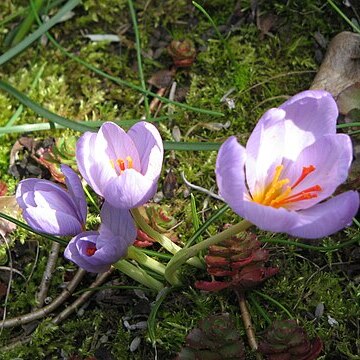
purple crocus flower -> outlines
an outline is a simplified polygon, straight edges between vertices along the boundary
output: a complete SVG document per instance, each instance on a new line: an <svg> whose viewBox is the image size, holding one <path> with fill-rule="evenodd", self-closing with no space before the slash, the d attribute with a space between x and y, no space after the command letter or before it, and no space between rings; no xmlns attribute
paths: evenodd
<svg viewBox="0 0 360 360"><path fill-rule="evenodd" d="M161 170L163 158L163 144L159 132L152 124L145 122L138 122L126 132L116 124L107 121L101 127L98 133L86 132L79 138L76 148L76 156L79 170L83 177L96 193L102 196L115 207L127 209L137 207L145 203L153 197L157 189L157 183Z"/></svg>
<svg viewBox="0 0 360 360"><path fill-rule="evenodd" d="M309 238L320 238L331 234L350 224L359 207L359 194L352 190L330 198L338 186L346 180L352 159L352 145L349 136L342 134L336 134L336 122L338 111L335 101L327 91L305 91L294 96L279 107L268 110L259 121L251 135L245 148L239 144L233 135L220 148L216 164L216 176L220 193L224 199L236 213L264 230L287 233L296 237Z"/></svg>
<svg viewBox="0 0 360 360"><path fill-rule="evenodd" d="M88 271L97 273L107 271L113 263L117 261L122 257L126 255L127 249L136 239L136 230L134 222L130 214L129 210L116 208L107 202L105 202L101 210L101 218L102 222L99 231L89 231L81 233L72 239L67 246L64 253L65 257L84 269Z"/></svg>
<svg viewBox="0 0 360 360"><path fill-rule="evenodd" d="M38 231L54 235L66 236L67 235L75 235L81 232L85 225L87 213L87 206L84 193L80 179L74 171L67 165L61 165L61 170L64 174L67 187L67 191L62 187L52 182L47 180L31 178L20 181L16 191L16 199L23 212L23 216L27 223L34 229Z"/></svg>

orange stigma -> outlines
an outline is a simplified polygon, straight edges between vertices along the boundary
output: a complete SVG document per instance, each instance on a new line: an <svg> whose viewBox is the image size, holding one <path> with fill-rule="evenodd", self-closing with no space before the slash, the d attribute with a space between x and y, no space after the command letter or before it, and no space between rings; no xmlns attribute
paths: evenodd
<svg viewBox="0 0 360 360"><path fill-rule="evenodd" d="M94 245L89 245L86 250L86 252L85 250L87 256L93 256L97 250L96 246Z"/></svg>
<svg viewBox="0 0 360 360"><path fill-rule="evenodd" d="M110 163L113 169L120 175L127 169L132 169L133 167L133 161L132 157L128 156L125 159L121 158L116 159L116 161L112 160L110 160Z"/></svg>
<svg viewBox="0 0 360 360"><path fill-rule="evenodd" d="M125 163L123 159L119 158L118 160L117 158L117 163L119 167L120 171L124 171L125 169Z"/></svg>
<svg viewBox="0 0 360 360"><path fill-rule="evenodd" d="M316 169L315 166L311 165L307 167L303 167L302 172L300 176L296 181L291 187L293 189L300 183L311 173Z"/></svg>
<svg viewBox="0 0 360 360"><path fill-rule="evenodd" d="M305 189L297 193L293 194L293 189L297 186L310 174L316 170L315 166L311 165L303 168L301 174L292 186L288 186L289 180L288 178L280 179L284 166L280 165L275 168L275 171L272 181L266 187L264 190L258 192L252 196L252 200L260 204L277 208L281 207L285 207L289 204L304 200L307 200L318 197L318 192L322 191L321 185L315 185Z"/></svg>

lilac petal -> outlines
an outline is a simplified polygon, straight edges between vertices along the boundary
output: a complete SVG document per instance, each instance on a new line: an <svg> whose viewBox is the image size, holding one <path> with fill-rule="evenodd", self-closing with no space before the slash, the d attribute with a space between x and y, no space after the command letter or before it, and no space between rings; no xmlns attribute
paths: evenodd
<svg viewBox="0 0 360 360"><path fill-rule="evenodd" d="M331 94L322 90L310 90L299 93L278 107L286 112L285 120L286 134L286 140L284 157L288 159L295 160L299 153L306 147L310 145L317 139L324 135L336 133L336 122L338 114L337 106Z"/></svg>
<svg viewBox="0 0 360 360"><path fill-rule="evenodd" d="M16 190L16 194L15 194L17 202L20 207L20 208L24 209L29 206L34 206L35 208L36 204L34 198L33 192L35 184L39 181L45 181L43 180L28 178L30 179L25 179L19 182L19 183Z"/></svg>
<svg viewBox="0 0 360 360"><path fill-rule="evenodd" d="M91 231L87 231L79 234L70 241L66 248L64 252L64 256L69 260L75 263L79 266L87 271L92 272L102 272L107 271L110 267L111 263L104 263L93 264L90 260L93 256L88 256L83 254L84 249L86 242L89 242L95 244L97 239L99 235L98 232Z"/></svg>
<svg viewBox="0 0 360 360"><path fill-rule="evenodd" d="M102 190L110 179L117 176L115 171L105 153L105 144L97 144L97 133L85 132L79 139L76 145L76 158L78 167L81 174L88 184L92 187L95 192L101 196L103 196Z"/></svg>
<svg viewBox="0 0 360 360"><path fill-rule="evenodd" d="M155 195L156 187L156 181L149 179L133 169L129 169L121 175L109 182L104 190L104 198L111 204L116 207L126 209L134 208L147 202Z"/></svg>
<svg viewBox="0 0 360 360"><path fill-rule="evenodd" d="M359 208L359 194L354 191L348 191L328 200L327 201L316 205L311 208L297 212L297 224L287 232L293 236L312 239L324 237L332 234L350 225Z"/></svg>
<svg viewBox="0 0 360 360"><path fill-rule="evenodd" d="M83 188L80 180L78 176L69 166L65 165L61 165L61 170L65 177L65 180L70 197L74 200L75 207L78 211L79 220L82 220L82 223L85 224L87 215L87 205Z"/></svg>
<svg viewBox="0 0 360 360"><path fill-rule="evenodd" d="M134 242L137 234L134 221L131 215L129 210L114 207L109 203L105 201L102 207L100 215L102 220L100 228L100 234L105 237L118 236L122 237L129 245Z"/></svg>
<svg viewBox="0 0 360 360"><path fill-rule="evenodd" d="M82 225L77 218L70 214L47 208L29 207L23 210L23 216L27 223L34 229L38 231L54 235L63 236L71 235L76 234L82 231Z"/></svg>
<svg viewBox="0 0 360 360"><path fill-rule="evenodd" d="M219 150L216 162L216 179L220 194L235 212L239 214L243 212L244 197L247 193L245 182L244 165L246 156L244 147L239 144L234 136L232 136L222 144Z"/></svg>
<svg viewBox="0 0 360 360"><path fill-rule="evenodd" d="M129 129L128 134L132 139L137 148L138 152L140 156L141 168L141 173L146 176L153 179L157 179L159 176L161 171L163 158L163 143L160 135L156 127L150 123L144 122L138 122L133 126Z"/></svg>
<svg viewBox="0 0 360 360"><path fill-rule="evenodd" d="M125 160L129 155L132 159L132 165L134 169L138 171L142 171L141 166L141 162L139 156L139 152L130 136L120 127L114 123L106 122L101 127L98 133L96 143L105 143L105 152L107 156L108 161L111 160L116 163L117 158ZM143 141L147 141L144 138Z"/></svg>
<svg viewBox="0 0 360 360"><path fill-rule="evenodd" d="M270 182L276 167L282 163L284 151L285 137L285 129L283 119L284 112L283 111L272 109L274 110L264 118L270 118L271 113L275 119L273 124L268 127L266 122L262 121L257 127L256 131L252 133L246 146L246 154L247 158L246 163L246 177L248 186L250 191L253 195L258 192L263 190L268 183ZM264 122L264 126L260 125Z"/></svg>
<svg viewBox="0 0 360 360"><path fill-rule="evenodd" d="M307 176L289 195L293 195L309 188L315 185L319 185L322 190L317 193L318 197L311 199L301 201L291 204L288 208L294 210L305 209L310 207L331 196L338 186L344 182L347 178L353 155L351 140L349 136L344 134L325 135L308 147L303 150L294 164L286 169L283 176L290 179L290 186L298 179L302 172L303 167L307 167L311 165L315 166L315 171Z"/></svg>
<svg viewBox="0 0 360 360"><path fill-rule="evenodd" d="M287 233L289 229L292 229L295 224L297 219L296 212L287 210L283 208L276 208L269 206L262 205L252 201L244 201L243 207L243 211L238 214L261 229L264 230L276 232L283 232Z"/></svg>

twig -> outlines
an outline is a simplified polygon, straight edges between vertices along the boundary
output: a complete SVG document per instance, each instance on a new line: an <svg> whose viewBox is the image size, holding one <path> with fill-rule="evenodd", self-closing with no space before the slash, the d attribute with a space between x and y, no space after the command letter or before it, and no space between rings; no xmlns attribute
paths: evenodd
<svg viewBox="0 0 360 360"><path fill-rule="evenodd" d="M248 339L248 343L252 351L256 352L256 357L258 360L262 359L261 355L257 351L258 347L257 343L253 326L251 321L251 317L248 309L247 306L245 297L243 293L238 291L235 291L238 298L239 305L240 307L242 320L244 325L246 334Z"/></svg>
<svg viewBox="0 0 360 360"><path fill-rule="evenodd" d="M51 278L55 268L60 248L60 244L55 242L52 242L52 246L48 257L48 261L42 278L41 284L40 284L38 293L36 295L36 308L41 308L47 295L50 284Z"/></svg>
<svg viewBox="0 0 360 360"><path fill-rule="evenodd" d="M185 184L189 187L193 189L204 193L214 198L223 202L224 202L224 199L220 196L204 188L193 184L188 181L185 177L185 176L184 172L181 172L181 176Z"/></svg>
<svg viewBox="0 0 360 360"><path fill-rule="evenodd" d="M101 285L109 276L114 270L115 268L111 267L111 269L106 272L99 274L95 281L91 284L87 292L83 293L80 297L69 306L65 309L52 320L53 323L57 324L63 321L64 320L81 305L87 301L88 299L92 294L94 290L90 290L97 287Z"/></svg>
<svg viewBox="0 0 360 360"><path fill-rule="evenodd" d="M63 303L74 291L86 273L86 271L82 269L79 269L71 281L63 291L53 302L46 306L42 308L24 315L6 320L1 323L0 326L1 329L6 328L22 325L33 321L47 316Z"/></svg>
<svg viewBox="0 0 360 360"><path fill-rule="evenodd" d="M64 320L74 311L85 302L86 302L96 288L102 284L113 271L115 268L111 268L110 270L104 273L99 275L95 281L90 285L89 290L82 295L73 303L64 310L54 318L53 318L51 323L58 324ZM31 341L32 338L31 335L25 338L22 336L17 337L12 343L0 349L2 353L3 352L11 350L18 346L25 345ZM78 275L81 270L85 275L85 270L80 269L74 278Z"/></svg>

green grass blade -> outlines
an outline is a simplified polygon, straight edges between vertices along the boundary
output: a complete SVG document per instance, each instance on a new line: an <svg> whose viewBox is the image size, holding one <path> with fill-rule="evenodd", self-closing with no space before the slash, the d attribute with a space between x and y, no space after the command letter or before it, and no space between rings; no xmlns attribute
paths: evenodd
<svg viewBox="0 0 360 360"><path fill-rule="evenodd" d="M0 80L0 88L18 100L24 105L28 107L41 116L64 127L72 129L76 131L84 132L85 131L93 131L93 127L73 121L60 116L42 107L33 101L10 85Z"/></svg>
<svg viewBox="0 0 360 360"><path fill-rule="evenodd" d="M133 24L136 42L136 49L137 57L138 69L141 86L143 90L146 90L146 85L143 72L141 53L141 48L140 39L137 21L133 3L132 0L128 0L129 7L132 20ZM146 113L146 117L150 118L150 112L148 99L146 95L144 97L144 102Z"/></svg>
<svg viewBox="0 0 360 360"><path fill-rule="evenodd" d="M45 33L52 27L67 13L80 4L81 0L69 0L57 13L56 15L51 18L48 22L42 24L38 29L28 36L22 41L17 45L9 50L7 52L0 56L0 66L10 60L21 52Z"/></svg>
<svg viewBox="0 0 360 360"><path fill-rule="evenodd" d="M327 0L328 2L339 15L352 27L354 31L358 32L360 35L360 28L358 27L353 23L351 21L340 9L332 0Z"/></svg>
<svg viewBox="0 0 360 360"><path fill-rule="evenodd" d="M186 142L178 142L164 141L164 149L167 150L188 151L216 151L220 148L221 144L220 143L192 142L194 143Z"/></svg>

